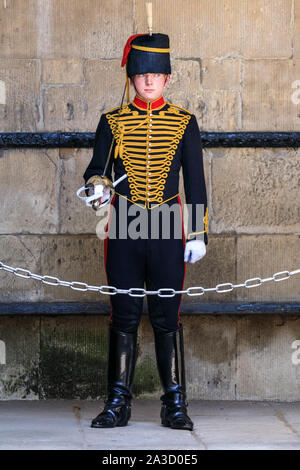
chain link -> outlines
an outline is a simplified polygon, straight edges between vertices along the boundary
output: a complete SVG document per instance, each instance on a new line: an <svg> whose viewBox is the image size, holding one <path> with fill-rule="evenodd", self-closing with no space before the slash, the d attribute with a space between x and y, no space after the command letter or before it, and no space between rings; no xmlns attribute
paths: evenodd
<svg viewBox="0 0 300 470"><path fill-rule="evenodd" d="M197 287L190 287L184 290L177 291L172 288L161 288L156 291L147 291L146 289L142 288L119 289L113 286L101 285L103 286L94 286L78 281L69 282L60 280L59 278L47 275L43 276L31 273L31 271L19 267L15 268L7 265L0 261L0 270L3 270L25 279L33 279L38 280L47 285L70 287L71 289L84 292L89 290L98 292L105 295L126 294L133 297L143 297L146 295L157 295L160 297L173 297L177 294L186 294L189 296L202 296L205 292L214 291L220 293L231 292L233 289L241 287L251 288L260 286L263 283L271 281L280 282L288 279L292 276L300 273L300 269L298 269L291 271L286 270L275 273L270 277L262 279L258 277L248 279L243 283L238 284L226 283L217 284L216 287L210 288L205 288L201 286Z"/></svg>

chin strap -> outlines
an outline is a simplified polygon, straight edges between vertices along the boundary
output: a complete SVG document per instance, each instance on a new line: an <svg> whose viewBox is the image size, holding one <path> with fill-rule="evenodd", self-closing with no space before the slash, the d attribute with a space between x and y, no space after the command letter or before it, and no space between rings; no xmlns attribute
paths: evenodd
<svg viewBox="0 0 300 470"><path fill-rule="evenodd" d="M129 79L127 71L127 62L126 65L126 69L125 67L126 75L126 94L127 104L129 104L130 100L130 94L129 83Z"/></svg>

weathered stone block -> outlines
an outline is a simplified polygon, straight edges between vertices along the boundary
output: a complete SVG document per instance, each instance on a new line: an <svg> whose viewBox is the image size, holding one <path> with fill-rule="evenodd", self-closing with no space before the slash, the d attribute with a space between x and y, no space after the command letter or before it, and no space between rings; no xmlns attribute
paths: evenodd
<svg viewBox="0 0 300 470"><path fill-rule="evenodd" d="M79 57L92 58L117 58L121 57L125 43L133 27L133 6L131 1L124 2L119 0L102 0L100 3L93 0L87 0L83 2L80 0L63 0L55 0L50 4L48 21L51 27L49 30L49 41L51 38L51 50L45 50L43 57L51 56L58 58L75 58Z"/></svg>
<svg viewBox="0 0 300 470"><path fill-rule="evenodd" d="M13 317L9 316L1 316L0 339L4 343L5 351L5 363L0 365L0 400L39 399L39 336L40 338L39 325L40 321L38 317L33 317L17 316Z"/></svg>
<svg viewBox="0 0 300 470"><path fill-rule="evenodd" d="M49 84L83 84L83 65L82 60L78 59L47 59L43 61L42 68L42 82Z"/></svg>
<svg viewBox="0 0 300 470"><path fill-rule="evenodd" d="M200 101L199 101L196 113L199 123L200 129L206 132L212 131L213 132L234 132L239 130L239 120L238 116L239 112L239 99L237 91L227 90L215 90L214 94L211 91L205 90Z"/></svg>
<svg viewBox="0 0 300 470"><path fill-rule="evenodd" d="M86 61L85 68L85 79L84 86L75 86L47 87L44 91L45 129L48 131L53 131L59 129L60 131L95 132L102 113L108 111L112 108L120 105L123 91L125 84L125 72L120 66L120 61Z"/></svg>
<svg viewBox="0 0 300 470"><path fill-rule="evenodd" d="M212 161L212 201L213 211L211 211L210 228L215 233L234 231L238 233L290 233L300 230L299 197L299 183L298 178L300 167L300 151L292 149L262 149L248 148L238 149L231 149L214 151Z"/></svg>
<svg viewBox="0 0 300 470"><path fill-rule="evenodd" d="M294 341L300 339L300 324L299 317L286 317L278 315L266 316L253 315L244 317L239 320L237 327L237 378L236 399L241 400L255 400L294 401L299 399L300 383L299 366L293 364L292 355L295 350L292 346Z"/></svg>
<svg viewBox="0 0 300 470"><path fill-rule="evenodd" d="M40 104L40 63L36 60L26 60L0 59L0 79L2 82L2 104L0 106L0 112L1 132L35 132L40 126L41 115Z"/></svg>
<svg viewBox="0 0 300 470"><path fill-rule="evenodd" d="M296 58L300 58L300 6L299 2L294 2L294 16L292 20L294 24L293 33L293 56Z"/></svg>
<svg viewBox="0 0 300 470"><path fill-rule="evenodd" d="M299 235L261 235L259 236L239 236L237 239L237 278L238 282L243 282L247 279L256 277L267 278L277 272L286 271L292 271L300 268L300 240ZM239 288L237 294L238 300L245 301L260 301L291 302L300 300L299 281L300 274L289 277L291 278L281 281L272 281L264 283L260 286L251 288Z"/></svg>
<svg viewBox="0 0 300 470"><path fill-rule="evenodd" d="M153 5L155 30L169 34L172 56L189 58L202 57L224 57L242 55L248 57L289 57L292 52L292 32L290 27L292 7L292 1L281 0L275 3L271 0L256 0L251 2L236 0L229 0L221 3L217 0L208 1L202 0L191 0L187 2L183 0L172 0L172 9L169 2L162 2L158 0L154 0ZM137 2L136 9L136 17L137 31L147 32L147 22L144 2Z"/></svg>
<svg viewBox="0 0 300 470"><path fill-rule="evenodd" d="M0 212L0 233L56 233L58 226L58 210L59 188L58 189L59 168L58 149L11 149L5 151L0 159L0 195L3 202Z"/></svg>
<svg viewBox="0 0 300 470"><path fill-rule="evenodd" d="M253 60L244 62L244 78L242 84L242 124L243 130L264 131L298 131L300 122L299 115L300 106L299 93L299 84L297 87L297 81L300 75L300 60Z"/></svg>
<svg viewBox="0 0 300 470"><path fill-rule="evenodd" d="M94 286L107 285L107 282L104 263L104 247L103 242L96 237L81 236L56 236L55 238L49 237L42 237L41 244L41 270L43 274L55 276L64 281L72 282L73 281L86 283ZM67 287L61 286L55 287L43 284L43 300L46 301L105 301L109 304L109 296L91 291L77 291Z"/></svg>
<svg viewBox="0 0 300 470"><path fill-rule="evenodd" d="M37 7L37 3L41 3L45 6L45 2L37 2L34 0L19 0L13 1L7 0L1 4L0 21L1 38L0 45L0 57L5 58L31 58L36 56L37 44L39 33L38 20L41 19L42 10ZM43 13L45 16L45 8L44 9ZM45 24L44 20L41 24Z"/></svg>
<svg viewBox="0 0 300 470"><path fill-rule="evenodd" d="M234 283L236 278L235 267L235 241L234 237L213 237L208 235L209 241L206 254L202 259L193 264L189 263L186 264L186 272L184 284L184 289L191 287L197 287L201 286L207 288L214 287L218 284L230 282ZM235 301L236 297L236 293L234 289L233 291L227 293L207 292L200 296L189 296L183 293L182 302L190 303L197 302L220 302L224 301L231 302Z"/></svg>
<svg viewBox="0 0 300 470"><path fill-rule="evenodd" d="M109 317L97 316L90 316L86 317L80 316L54 317L45 316L41 320L40 367L40 375L39 386L40 398L47 399L59 398L64 399L98 399L106 394L107 351L108 347L108 325Z"/></svg>
<svg viewBox="0 0 300 470"><path fill-rule="evenodd" d="M215 58L217 59L205 59L201 61L201 86L206 90L216 91L217 90L224 90L239 91L240 87L240 83L241 65L240 59L228 58L221 59Z"/></svg>
<svg viewBox="0 0 300 470"><path fill-rule="evenodd" d="M6 265L16 268L28 269L35 274L39 274L41 245L39 236L26 236L0 235L0 260ZM41 283L36 280L22 278L4 270L0 270L0 290L1 302L32 302L40 300L42 291ZM25 274L21 272L20 274Z"/></svg>
<svg viewBox="0 0 300 470"><path fill-rule="evenodd" d="M133 28L133 5L131 1L111 0L104 0L100 2L92 0L63 0L42 1L30 0L6 0L6 6L1 6L0 26L1 32L0 56L7 58L13 57L18 58L36 57L43 58L72 58L76 57L103 58L120 57L129 33Z"/></svg>
<svg viewBox="0 0 300 470"><path fill-rule="evenodd" d="M224 316L216 318L215 316L203 316L199 317L187 316L183 316L183 330L185 354L187 366L186 371L187 391L189 399L203 399L214 400L222 398L224 400L232 400L235 396L236 370L236 356L235 352L236 324L235 320L229 316Z"/></svg>

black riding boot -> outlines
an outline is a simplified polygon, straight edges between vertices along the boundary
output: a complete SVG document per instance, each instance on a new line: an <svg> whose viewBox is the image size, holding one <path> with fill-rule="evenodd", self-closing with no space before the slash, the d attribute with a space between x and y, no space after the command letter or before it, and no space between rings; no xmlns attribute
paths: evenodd
<svg viewBox="0 0 300 470"><path fill-rule="evenodd" d="M161 382L165 393L160 398L162 401L161 415L162 425L176 429L193 430L193 423L187 414L187 408L188 404L186 401L184 353L182 324L179 329L173 332L163 333L154 332L155 340L155 345L157 364Z"/></svg>
<svg viewBox="0 0 300 470"><path fill-rule="evenodd" d="M133 382L136 359L137 332L133 333L127 333L114 330L110 326L109 331L109 345L108 372L107 376L108 380L108 399L104 401L105 405L103 411L91 422L91 427L102 428L121 426L126 426L131 416L131 398L132 400L131 387Z"/></svg>

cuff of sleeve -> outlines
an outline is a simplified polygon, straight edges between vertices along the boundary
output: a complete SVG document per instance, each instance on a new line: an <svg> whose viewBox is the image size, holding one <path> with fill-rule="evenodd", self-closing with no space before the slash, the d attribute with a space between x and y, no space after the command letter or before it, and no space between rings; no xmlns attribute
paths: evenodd
<svg viewBox="0 0 300 470"><path fill-rule="evenodd" d="M200 232L192 232L188 233L187 237L187 241L194 240L202 240L207 246L208 242L208 207L206 207L206 212L204 217L203 218L204 226L204 230Z"/></svg>
<svg viewBox="0 0 300 470"><path fill-rule="evenodd" d="M200 234L196 234L192 233L188 234L186 241L197 240L205 241L204 242L206 246L208 243L208 239L206 231L204 234L203 232Z"/></svg>

